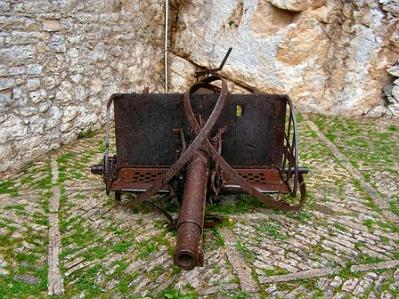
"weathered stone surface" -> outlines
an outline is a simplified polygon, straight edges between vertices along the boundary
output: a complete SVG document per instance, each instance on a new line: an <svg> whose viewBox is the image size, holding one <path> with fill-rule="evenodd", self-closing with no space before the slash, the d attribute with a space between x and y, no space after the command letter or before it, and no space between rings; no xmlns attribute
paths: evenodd
<svg viewBox="0 0 399 299"><path fill-rule="evenodd" d="M397 16L399 16L399 3L395 0L379 0L379 2L382 6L384 11L389 12Z"/></svg>
<svg viewBox="0 0 399 299"><path fill-rule="evenodd" d="M303 11L307 9L310 5L310 1L306 0L269 0L273 5L281 9L297 12Z"/></svg>
<svg viewBox="0 0 399 299"><path fill-rule="evenodd" d="M382 293L380 298L383 299L393 299L395 298L390 292L386 290L387 291L385 291Z"/></svg>
<svg viewBox="0 0 399 299"><path fill-rule="evenodd" d="M169 70L171 74L170 78L171 92L184 92L187 88L189 86L195 82L195 79L193 75L196 70L195 66L186 60L174 55L170 55L170 63Z"/></svg>
<svg viewBox="0 0 399 299"><path fill-rule="evenodd" d="M251 31L257 36L262 37L266 37L271 36L276 33L283 28L289 25L293 22L293 15L289 12L278 10L276 7L265 1L259 2L255 12L251 20Z"/></svg>
<svg viewBox="0 0 399 299"><path fill-rule="evenodd" d="M61 29L60 20L58 19L48 19L43 21L43 30L46 31L59 31Z"/></svg>
<svg viewBox="0 0 399 299"><path fill-rule="evenodd" d="M146 86L150 86L151 91L162 90L163 72L163 53L161 48L163 35L163 3L159 1L107 1L91 0L83 2L77 1L52 1L30 0L16 1L0 0L0 11L7 12L0 16L0 101L1 115L8 115L1 123L0 142L3 152L0 167L0 172L13 168L21 167L24 163L53 148L58 147L61 142L68 142L77 137L79 133L99 127L104 121L104 113L106 101L113 92L141 91ZM38 140L42 140L35 150L31 146Z"/></svg>
<svg viewBox="0 0 399 299"><path fill-rule="evenodd" d="M12 97L11 90L3 90L5 91L0 91L0 107L10 103L12 102Z"/></svg>
<svg viewBox="0 0 399 299"><path fill-rule="evenodd" d="M52 129L56 127L60 121L61 117L61 113L60 109L56 106L52 106L49 110L48 112L48 116L46 125L46 129Z"/></svg>
<svg viewBox="0 0 399 299"><path fill-rule="evenodd" d="M13 66L17 66L32 62L32 60L34 56L35 51L32 45L22 45L20 46L13 46L9 48L4 49L0 49L0 60L5 62L3 63Z"/></svg>
<svg viewBox="0 0 399 299"><path fill-rule="evenodd" d="M0 159L6 159L11 153L12 149L10 144L0 144Z"/></svg>
<svg viewBox="0 0 399 299"><path fill-rule="evenodd" d="M391 115L391 111L386 107L382 106L378 106L369 110L366 110L367 116L375 118L377 118L381 117L385 115Z"/></svg>
<svg viewBox="0 0 399 299"><path fill-rule="evenodd" d="M32 64L34 65L28 65L27 68L27 74L30 75L38 75L42 72L43 66L36 64Z"/></svg>
<svg viewBox="0 0 399 299"><path fill-rule="evenodd" d="M9 70L5 67L7 66L1 65L0 68L0 77L4 77L8 76L9 72Z"/></svg>
<svg viewBox="0 0 399 299"><path fill-rule="evenodd" d="M227 78L244 86L257 86L260 91L289 94L300 110L336 114L364 115L373 108L384 105L381 89L391 80L386 70L397 61L397 48L395 43L398 29L398 18L390 11L395 11L391 1L337 1L333 0L319 1L272 0L268 1L253 0L239 1L230 0L213 2L201 1L186 1L178 7L179 17L173 37L172 48L174 54L202 67L214 67L218 65L229 47L233 46L233 51L223 71ZM170 74L180 77L186 76L186 72Z"/></svg>
<svg viewBox="0 0 399 299"><path fill-rule="evenodd" d="M50 41L50 45L51 49L55 50L57 52L65 52L66 50L66 46L64 36L60 35L54 35Z"/></svg>
<svg viewBox="0 0 399 299"><path fill-rule="evenodd" d="M385 86L384 86L383 90L384 94L388 97L392 96L392 92L393 84L389 84Z"/></svg>
<svg viewBox="0 0 399 299"><path fill-rule="evenodd" d="M39 88L40 86L40 80L37 78L33 78L35 79L29 79L27 82L27 86L28 90L35 90Z"/></svg>
<svg viewBox="0 0 399 299"><path fill-rule="evenodd" d="M19 281L23 282L30 285L35 285L39 283L40 281L40 279L32 275L28 274L23 274L15 276L15 279Z"/></svg>
<svg viewBox="0 0 399 299"><path fill-rule="evenodd" d="M397 77L399 77L399 64L395 65L389 68L387 71L390 75Z"/></svg>
<svg viewBox="0 0 399 299"><path fill-rule="evenodd" d="M396 100L399 100L399 85L396 84L392 87L391 94Z"/></svg>
<svg viewBox="0 0 399 299"><path fill-rule="evenodd" d="M332 280L330 284L332 286L330 287L336 288L341 286L342 284L342 280L339 276L335 276L333 280Z"/></svg>
<svg viewBox="0 0 399 299"><path fill-rule="evenodd" d="M11 78L7 78L5 79L0 79L0 90L3 90L8 89L14 86L15 84L15 80Z"/></svg>
<svg viewBox="0 0 399 299"><path fill-rule="evenodd" d="M19 66L17 67L10 67L8 71L9 75L15 76L22 75L26 72L26 67L24 66Z"/></svg>
<svg viewBox="0 0 399 299"><path fill-rule="evenodd" d="M5 123L2 123L2 130L0 130L0 143L5 143L9 141L11 139L19 139L27 134L27 129L22 120L14 115L10 115L7 119Z"/></svg>
<svg viewBox="0 0 399 299"><path fill-rule="evenodd" d="M32 103L36 104L42 101L46 98L47 94L46 90L42 89L41 89L37 91L34 91L29 94L32 100ZM34 89L38 87L37 85L36 87L32 89ZM33 83L32 86L34 86ZM28 84L29 86L29 83Z"/></svg>
<svg viewBox="0 0 399 299"><path fill-rule="evenodd" d="M328 44L328 38L323 31L317 19L313 18L309 18L297 23L287 34L283 39L278 47L278 50L276 58L281 61L289 65L297 65L312 57L316 58L325 55Z"/></svg>

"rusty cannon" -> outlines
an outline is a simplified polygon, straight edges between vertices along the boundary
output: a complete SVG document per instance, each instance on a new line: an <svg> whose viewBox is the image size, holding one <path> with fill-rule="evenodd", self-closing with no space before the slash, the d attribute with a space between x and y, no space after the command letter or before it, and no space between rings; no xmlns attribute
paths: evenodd
<svg viewBox="0 0 399 299"><path fill-rule="evenodd" d="M208 71L197 73L198 81L183 94L161 94L149 93L147 88L143 93L113 94L107 103L105 150L102 164L91 166L92 173L102 175L104 180L107 194L113 191L117 200L126 207L131 207L141 204L147 204L164 215L170 224L177 229L177 244L173 259L175 264L187 271L203 264L202 240L204 227L209 227L221 221L221 217L206 214L206 205L215 203L220 194L227 193L245 192L261 201L265 207L287 211L297 211L304 203L306 190L303 175L308 172L307 168L298 166L298 134L293 105L288 96L264 94L256 92L251 94L229 94L226 80L218 74L230 54L231 48L219 68ZM166 193L180 201L180 211L177 220L158 204L150 199L157 193ZM109 152L111 119L110 114L112 103L114 111L116 148L116 155L111 156ZM121 194L131 192L138 194L134 199L121 201Z"/></svg>

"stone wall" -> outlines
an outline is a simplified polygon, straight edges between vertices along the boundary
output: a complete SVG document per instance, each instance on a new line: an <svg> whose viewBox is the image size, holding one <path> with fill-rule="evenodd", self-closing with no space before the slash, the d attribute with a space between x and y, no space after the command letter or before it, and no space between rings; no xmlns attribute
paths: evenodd
<svg viewBox="0 0 399 299"><path fill-rule="evenodd" d="M20 1L0 0L0 172L21 166L24 162L33 159L74 139L80 134L103 125L106 101L113 92L141 91L147 85L152 90L162 90L163 72L163 1L135 0L56 0L30 0Z"/></svg>
<svg viewBox="0 0 399 299"><path fill-rule="evenodd" d="M399 56L399 3L395 0L372 0L350 1L328 0L307 1L289 0L194 0L190 1L175 1L174 31L172 43L171 84L177 91L193 81L190 71L203 67L215 67L219 65L228 48L233 46L233 51L222 73L227 78L237 86L248 89L255 87L265 92L276 93L288 93L300 110L332 114L368 115L375 116L398 113L397 103L384 103L383 88L394 80L387 71L396 61Z"/></svg>

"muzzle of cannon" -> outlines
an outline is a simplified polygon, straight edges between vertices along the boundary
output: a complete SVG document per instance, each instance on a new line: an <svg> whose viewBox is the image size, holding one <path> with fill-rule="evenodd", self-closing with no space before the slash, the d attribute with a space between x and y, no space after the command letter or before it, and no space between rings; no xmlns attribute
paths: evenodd
<svg viewBox="0 0 399 299"><path fill-rule="evenodd" d="M177 245L173 257L174 263L183 269L189 270L204 263L203 241L203 229L220 223L221 217L206 214L206 205L213 204L220 194L227 193L245 192L261 201L265 207L289 211L297 211L304 203L306 190L303 175L308 172L307 168L298 166L298 148L297 127L292 103L288 96L257 93L249 94L229 94L227 83L218 73L226 62L230 49L219 68L197 73L198 82L194 84L183 94L157 94L149 93L113 94L107 104L105 150L102 164L91 166L91 173L103 176L107 194L113 191L117 200L121 200L121 195L130 192L138 195L132 200L123 200L119 203L127 208L143 204L151 206L156 211L165 216L170 225L177 229ZM150 198L158 193L171 195L163 198L177 198L180 205L178 220ZM116 155L110 155L110 112L112 104L114 109L116 149ZM285 194L290 200L284 199Z"/></svg>

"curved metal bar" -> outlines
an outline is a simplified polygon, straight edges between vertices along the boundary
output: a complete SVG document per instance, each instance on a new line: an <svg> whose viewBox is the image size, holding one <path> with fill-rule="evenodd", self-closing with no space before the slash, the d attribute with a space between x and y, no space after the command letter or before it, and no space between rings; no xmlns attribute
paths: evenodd
<svg viewBox="0 0 399 299"><path fill-rule="evenodd" d="M294 186L292 191L293 195L296 195L298 187L298 147L297 128L297 124L295 115L295 111L291 100L287 95L287 102L290 109L290 114L292 118L293 126L293 136L291 148L292 148L292 153L294 157L294 173L295 171L294 178Z"/></svg>

